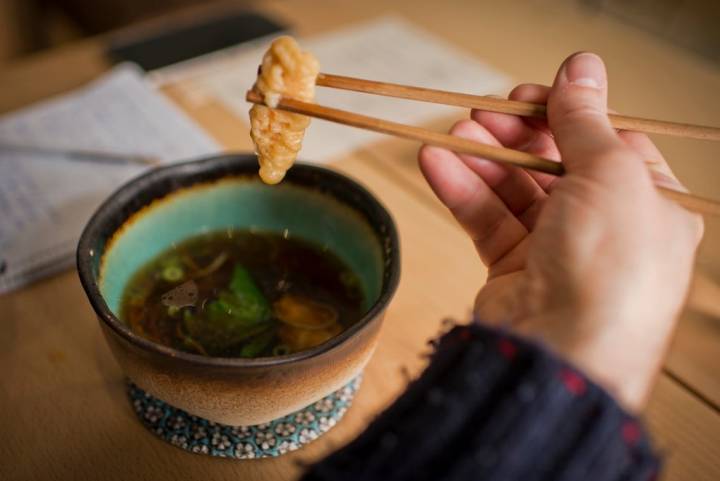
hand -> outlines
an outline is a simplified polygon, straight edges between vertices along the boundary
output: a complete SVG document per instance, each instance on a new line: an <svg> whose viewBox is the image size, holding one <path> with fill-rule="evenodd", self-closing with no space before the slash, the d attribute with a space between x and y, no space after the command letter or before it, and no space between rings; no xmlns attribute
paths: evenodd
<svg viewBox="0 0 720 481"><path fill-rule="evenodd" d="M559 69L553 87L525 84L514 88L509 99L548 104L548 122L474 110L470 119L458 122L450 133L485 143L526 151L563 162L567 173L561 178L505 166L426 145L419 152L420 167L434 191L469 234L488 270L488 280L478 293L475 304L476 316L483 322L509 325L517 331L540 340L609 390L630 410L639 410L643 406L659 368L688 289L695 253L703 232L702 219L661 196L652 184L682 189L659 151L644 134L614 131L607 118L607 83L603 61L594 54L580 53L569 57Z"/></svg>

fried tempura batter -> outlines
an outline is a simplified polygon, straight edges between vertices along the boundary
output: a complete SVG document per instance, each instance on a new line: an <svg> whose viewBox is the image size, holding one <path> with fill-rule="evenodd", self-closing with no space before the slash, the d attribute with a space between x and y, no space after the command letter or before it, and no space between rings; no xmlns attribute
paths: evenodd
<svg viewBox="0 0 720 481"><path fill-rule="evenodd" d="M260 175L263 181L269 184L275 184L280 182L294 162L301 147L305 129L309 126L310 118L306 116L274 109L281 96L309 102L314 100L315 82L319 69L319 63L312 54L302 51L297 43L292 37L284 36L274 40L264 57L259 75L253 88L263 96L266 105L254 105L250 111L251 133L260 165Z"/></svg>

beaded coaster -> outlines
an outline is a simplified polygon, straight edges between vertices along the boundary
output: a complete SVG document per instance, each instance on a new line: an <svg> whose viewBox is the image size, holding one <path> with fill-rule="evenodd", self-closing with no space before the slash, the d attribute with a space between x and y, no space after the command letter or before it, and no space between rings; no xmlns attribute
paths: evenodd
<svg viewBox="0 0 720 481"><path fill-rule="evenodd" d="M309 443L329 430L341 419L349 407L361 381L360 375L341 389L302 409L283 417L270 422L252 426L230 426L216 423L190 414L152 396L132 383L128 383L128 396L138 417L145 427L162 439L176 446L191 452L220 457L247 459L279 456Z"/></svg>

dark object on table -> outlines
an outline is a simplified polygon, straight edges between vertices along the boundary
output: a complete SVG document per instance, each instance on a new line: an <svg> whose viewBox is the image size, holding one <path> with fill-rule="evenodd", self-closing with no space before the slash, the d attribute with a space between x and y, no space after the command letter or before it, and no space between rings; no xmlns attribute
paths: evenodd
<svg viewBox="0 0 720 481"><path fill-rule="evenodd" d="M138 23L171 17L180 12L186 12L195 14L214 9L248 7L254 0L105 0L19 0L26 3L37 4L36 9L59 10L87 35L95 35L127 27Z"/></svg>
<svg viewBox="0 0 720 481"><path fill-rule="evenodd" d="M129 35L111 43L108 53L115 61L131 61L138 64L145 70L152 70L193 58L258 38L282 31L285 27L266 17L252 12L235 12L205 19L189 24L178 25L172 28L159 29L136 36Z"/></svg>

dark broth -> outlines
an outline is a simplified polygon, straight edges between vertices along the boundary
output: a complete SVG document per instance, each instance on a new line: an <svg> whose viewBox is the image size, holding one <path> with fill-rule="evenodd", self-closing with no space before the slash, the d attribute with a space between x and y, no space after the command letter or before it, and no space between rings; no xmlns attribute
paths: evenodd
<svg viewBox="0 0 720 481"><path fill-rule="evenodd" d="M342 260L329 250L302 240L273 233L254 233L247 230L231 230L205 234L188 239L160 254L135 273L124 290L119 317L136 333L152 341L184 351L212 356L235 357L259 357L286 354L310 348L332 338L360 319L364 312L364 295L359 279Z"/></svg>

